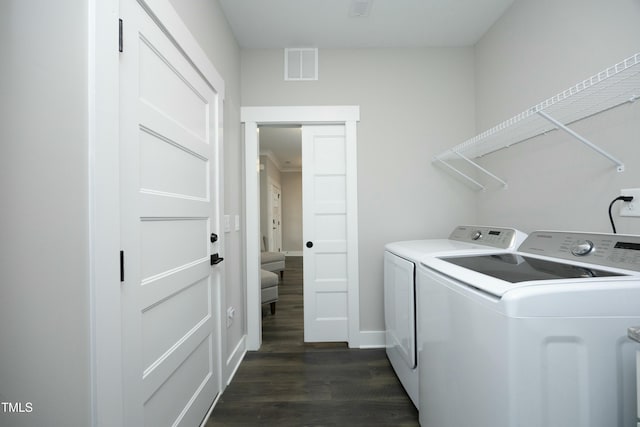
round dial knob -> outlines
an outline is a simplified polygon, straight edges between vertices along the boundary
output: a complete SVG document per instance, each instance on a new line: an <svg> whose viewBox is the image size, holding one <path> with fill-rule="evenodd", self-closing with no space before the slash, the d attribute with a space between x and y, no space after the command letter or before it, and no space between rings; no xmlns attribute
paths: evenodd
<svg viewBox="0 0 640 427"><path fill-rule="evenodd" d="M472 232L471 236L471 240L475 240L473 241L480 239L482 236L482 232L480 230L476 230L478 231Z"/></svg>
<svg viewBox="0 0 640 427"><path fill-rule="evenodd" d="M587 255L593 251L594 247L593 241L585 240L581 240L583 241L578 241L571 246L571 253L576 256L583 256Z"/></svg>

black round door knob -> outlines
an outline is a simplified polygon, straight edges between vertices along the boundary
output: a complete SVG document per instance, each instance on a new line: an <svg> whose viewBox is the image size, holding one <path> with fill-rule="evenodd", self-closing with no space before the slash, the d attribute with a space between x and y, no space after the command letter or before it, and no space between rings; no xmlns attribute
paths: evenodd
<svg viewBox="0 0 640 427"><path fill-rule="evenodd" d="M309 241L306 243L306 247L308 248L312 248L313 246L313 242Z"/></svg>

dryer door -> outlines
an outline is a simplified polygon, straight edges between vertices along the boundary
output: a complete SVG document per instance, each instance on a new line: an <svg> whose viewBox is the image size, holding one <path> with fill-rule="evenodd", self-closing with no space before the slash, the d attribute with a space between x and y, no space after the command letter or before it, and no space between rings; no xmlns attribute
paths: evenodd
<svg viewBox="0 0 640 427"><path fill-rule="evenodd" d="M385 335L387 352L397 352L410 368L414 368L416 364L415 305L415 265L412 263L385 250L384 257L384 286L385 326Z"/></svg>

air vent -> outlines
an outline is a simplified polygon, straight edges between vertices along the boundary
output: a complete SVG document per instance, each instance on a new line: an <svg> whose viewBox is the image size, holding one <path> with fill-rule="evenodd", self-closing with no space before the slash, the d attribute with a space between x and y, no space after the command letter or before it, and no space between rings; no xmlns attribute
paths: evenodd
<svg viewBox="0 0 640 427"><path fill-rule="evenodd" d="M349 17L368 17L370 14L373 0L352 0L350 4L349 13Z"/></svg>
<svg viewBox="0 0 640 427"><path fill-rule="evenodd" d="M318 80L318 48L285 48L284 63L284 79L289 81L314 80Z"/></svg>

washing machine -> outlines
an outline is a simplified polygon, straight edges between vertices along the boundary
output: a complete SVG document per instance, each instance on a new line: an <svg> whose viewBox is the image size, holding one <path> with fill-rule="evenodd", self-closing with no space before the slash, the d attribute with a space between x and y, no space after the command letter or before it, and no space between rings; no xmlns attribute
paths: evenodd
<svg viewBox="0 0 640 427"><path fill-rule="evenodd" d="M474 255L460 254L424 257L417 271L419 392L420 400L420 424L424 427L458 427L468 425L500 427L636 427L635 355L638 345L626 336L628 327L640 324L640 236L588 233L538 231L529 235L516 252L497 251Z"/></svg>
<svg viewBox="0 0 640 427"><path fill-rule="evenodd" d="M525 238L527 234L511 228L461 225L455 228L447 239L414 240L390 243L385 246L384 259L384 295L386 352L392 366L415 406L419 407L419 392L418 365L416 345L416 313L415 280L416 265L423 256L439 253L474 253L498 249L505 250L514 250Z"/></svg>

